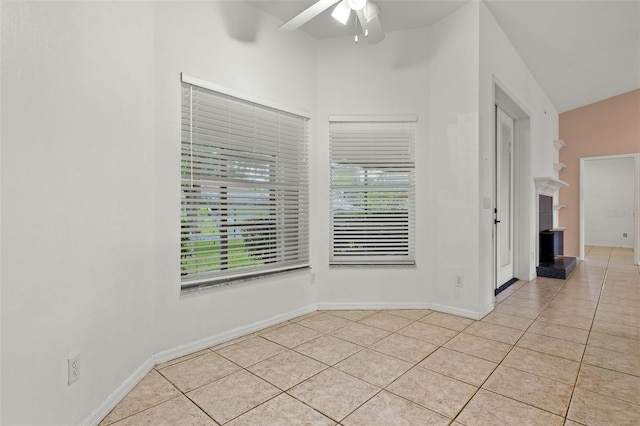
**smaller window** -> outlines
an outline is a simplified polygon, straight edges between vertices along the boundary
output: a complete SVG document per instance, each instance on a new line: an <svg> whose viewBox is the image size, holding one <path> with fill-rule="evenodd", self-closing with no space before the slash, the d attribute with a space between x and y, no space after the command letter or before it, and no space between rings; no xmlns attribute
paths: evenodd
<svg viewBox="0 0 640 426"><path fill-rule="evenodd" d="M330 264L414 264L415 178L415 116L406 117L356 118L338 116L330 118L330 133L331 239Z"/></svg>

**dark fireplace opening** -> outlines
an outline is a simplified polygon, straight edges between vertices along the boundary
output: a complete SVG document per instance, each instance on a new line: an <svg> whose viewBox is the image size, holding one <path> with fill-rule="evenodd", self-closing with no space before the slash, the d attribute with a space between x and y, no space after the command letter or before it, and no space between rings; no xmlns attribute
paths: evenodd
<svg viewBox="0 0 640 426"><path fill-rule="evenodd" d="M539 195L538 204L539 224L538 228L539 236L539 266L537 269L537 275L540 276L565 279L572 272L576 265L576 259L573 257L567 257L563 256L564 250L564 228L554 227L553 218L554 207L553 206L553 197L545 195Z"/></svg>

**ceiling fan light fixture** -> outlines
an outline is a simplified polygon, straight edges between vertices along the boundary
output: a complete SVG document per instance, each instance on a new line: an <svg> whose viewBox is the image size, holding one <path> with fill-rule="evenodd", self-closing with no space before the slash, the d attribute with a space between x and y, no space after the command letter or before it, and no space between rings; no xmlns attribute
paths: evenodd
<svg viewBox="0 0 640 426"><path fill-rule="evenodd" d="M348 2L349 7L353 10L357 11L362 9L367 4L367 0L347 0Z"/></svg>
<svg viewBox="0 0 640 426"><path fill-rule="evenodd" d="M347 3L347 0L342 0L334 9L331 16L342 24L346 25L350 17L351 9Z"/></svg>

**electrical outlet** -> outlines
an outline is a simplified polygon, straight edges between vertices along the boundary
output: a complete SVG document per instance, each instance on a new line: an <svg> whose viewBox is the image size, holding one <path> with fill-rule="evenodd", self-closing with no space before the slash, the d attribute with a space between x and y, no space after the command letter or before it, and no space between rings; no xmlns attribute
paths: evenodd
<svg viewBox="0 0 640 426"><path fill-rule="evenodd" d="M79 379L80 375L80 355L79 353L68 359L68 385L72 384Z"/></svg>
<svg viewBox="0 0 640 426"><path fill-rule="evenodd" d="M455 279L455 286L459 288L462 288L463 286L463 277L461 276L456 276Z"/></svg>
<svg viewBox="0 0 640 426"><path fill-rule="evenodd" d="M311 285L315 285L316 281L316 277L315 273L311 273L310 282Z"/></svg>
<svg viewBox="0 0 640 426"><path fill-rule="evenodd" d="M623 237L626 238L627 238L628 234L627 233L623 233Z"/></svg>

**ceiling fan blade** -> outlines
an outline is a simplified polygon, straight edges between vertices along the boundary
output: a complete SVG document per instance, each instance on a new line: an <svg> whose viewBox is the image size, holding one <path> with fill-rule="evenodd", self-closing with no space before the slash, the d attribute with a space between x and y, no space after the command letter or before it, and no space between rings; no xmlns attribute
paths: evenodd
<svg viewBox="0 0 640 426"><path fill-rule="evenodd" d="M291 31L297 29L333 5L339 2L341 0L318 0L318 1L291 19L280 26L279 29L287 31Z"/></svg>
<svg viewBox="0 0 640 426"><path fill-rule="evenodd" d="M377 13L374 17L369 17L367 23L367 18L365 14L364 7L363 9L356 11L360 25L363 31L364 32L368 32L368 36L366 38L369 44L375 44L380 42L385 38L385 34L383 30L379 19L379 15Z"/></svg>

